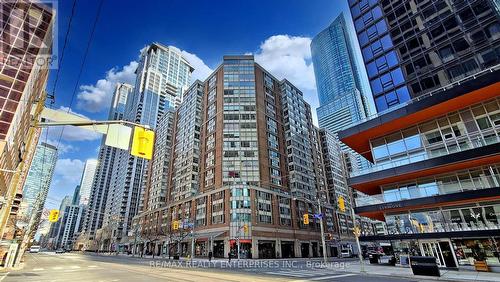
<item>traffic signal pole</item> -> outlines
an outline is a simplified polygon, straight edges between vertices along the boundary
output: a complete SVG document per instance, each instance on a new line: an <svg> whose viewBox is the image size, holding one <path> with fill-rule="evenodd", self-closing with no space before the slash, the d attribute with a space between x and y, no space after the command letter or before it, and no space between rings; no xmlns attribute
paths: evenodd
<svg viewBox="0 0 500 282"><path fill-rule="evenodd" d="M322 243L323 255L324 262L326 265L327 261L326 247L324 233L323 216L321 216L320 221L320 226ZM322 215L321 205L320 201L320 197L318 197L318 202L319 214Z"/></svg>

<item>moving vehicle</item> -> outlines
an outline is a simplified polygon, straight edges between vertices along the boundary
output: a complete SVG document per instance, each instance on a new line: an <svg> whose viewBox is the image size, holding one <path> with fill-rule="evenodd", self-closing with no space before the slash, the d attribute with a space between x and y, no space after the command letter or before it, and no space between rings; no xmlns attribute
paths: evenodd
<svg viewBox="0 0 500 282"><path fill-rule="evenodd" d="M32 253L38 253L40 252L40 248L42 248L38 245L34 245L30 247L29 252Z"/></svg>
<svg viewBox="0 0 500 282"><path fill-rule="evenodd" d="M353 257L353 254L351 250L349 249L344 249L342 250L341 251L341 257L344 258L349 258Z"/></svg>
<svg viewBox="0 0 500 282"><path fill-rule="evenodd" d="M54 252L57 254L60 254L65 253L65 250L63 249L58 249Z"/></svg>

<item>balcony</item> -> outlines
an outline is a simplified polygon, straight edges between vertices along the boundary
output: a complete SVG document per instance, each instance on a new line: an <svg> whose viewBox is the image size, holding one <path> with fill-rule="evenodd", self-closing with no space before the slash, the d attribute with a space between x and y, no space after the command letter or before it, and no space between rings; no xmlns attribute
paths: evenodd
<svg viewBox="0 0 500 282"><path fill-rule="evenodd" d="M497 176L485 176L476 178L472 178L465 181L453 181L447 182L439 181L435 181L431 183L426 183L425 187L416 184L414 191L395 189L378 195L356 198L356 207L361 207L377 205L424 198L470 191L500 187L500 176L496 175Z"/></svg>
<svg viewBox="0 0 500 282"><path fill-rule="evenodd" d="M495 134L493 130L490 132L484 132L483 135L474 136L465 136L456 140L460 146L454 146L453 151L445 148L443 143L439 144L445 149L434 149L440 146L436 146L427 148L427 151L423 151L419 154L410 155L403 159L373 165L373 166L351 172L350 178L371 173L388 169L410 164L446 155L453 153L460 152L493 144L500 143L500 137L491 134ZM486 138L482 136L490 136ZM472 141L469 141L469 137Z"/></svg>
<svg viewBox="0 0 500 282"><path fill-rule="evenodd" d="M497 96L500 90L500 82L498 82L498 76L500 72L500 65L498 65L454 83L415 98L403 104L396 106L360 121L352 126L338 132L339 140L369 160L373 160L369 140L388 135L411 126L428 121L451 112L460 110L470 105L489 100Z"/></svg>

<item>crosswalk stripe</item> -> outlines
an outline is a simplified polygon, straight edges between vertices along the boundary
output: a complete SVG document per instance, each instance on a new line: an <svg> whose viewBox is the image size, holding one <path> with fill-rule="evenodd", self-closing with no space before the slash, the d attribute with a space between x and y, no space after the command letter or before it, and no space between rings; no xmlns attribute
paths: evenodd
<svg viewBox="0 0 500 282"><path fill-rule="evenodd" d="M56 270L60 270L63 268L61 267L54 267L52 269Z"/></svg>
<svg viewBox="0 0 500 282"><path fill-rule="evenodd" d="M89 268L94 268L98 267L94 265L90 265L90 266L87 267Z"/></svg>
<svg viewBox="0 0 500 282"><path fill-rule="evenodd" d="M69 267L73 269L78 269L82 267L78 266L74 265L74 266Z"/></svg>
<svg viewBox="0 0 500 282"><path fill-rule="evenodd" d="M312 272L308 270L280 270L282 271L266 272L266 274L279 275L285 276L300 277L304 277L317 276L318 274L314 272ZM332 274L330 273L323 273L326 274Z"/></svg>
<svg viewBox="0 0 500 282"><path fill-rule="evenodd" d="M44 270L44 268L34 268L33 271L40 271Z"/></svg>

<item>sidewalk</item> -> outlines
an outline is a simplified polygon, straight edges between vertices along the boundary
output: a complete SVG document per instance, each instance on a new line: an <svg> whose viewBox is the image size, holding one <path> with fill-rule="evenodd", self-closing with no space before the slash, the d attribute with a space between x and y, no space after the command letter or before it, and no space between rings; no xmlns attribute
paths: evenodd
<svg viewBox="0 0 500 282"><path fill-rule="evenodd" d="M495 281L500 282L500 273L468 271L466 270L461 271L440 269L441 277L427 276L414 275L409 267L403 267L383 265L376 265L365 263L364 268L365 272L364 275L369 275L394 276L417 279L449 281ZM333 268L332 269L340 271L363 274L361 271L359 262L351 262L350 266L343 269Z"/></svg>

